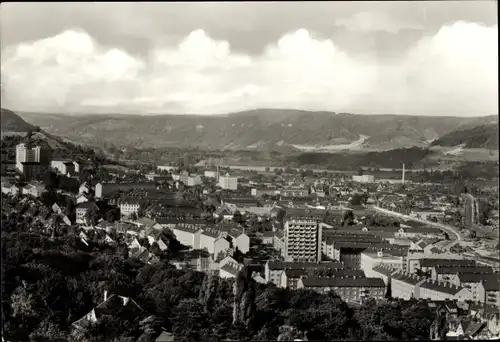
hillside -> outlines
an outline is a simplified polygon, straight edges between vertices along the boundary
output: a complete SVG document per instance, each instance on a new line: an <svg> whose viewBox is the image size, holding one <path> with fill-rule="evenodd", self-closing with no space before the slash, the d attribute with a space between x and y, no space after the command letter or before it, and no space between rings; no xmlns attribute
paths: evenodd
<svg viewBox="0 0 500 342"><path fill-rule="evenodd" d="M36 145L41 146L47 153L47 157L70 159L96 159L96 154L93 149L83 144L72 141L68 139L56 136L28 123L15 113L9 110L2 109L1 123L2 131L1 148L9 154L11 160L14 158L15 150L15 146L20 143L25 143L29 140ZM98 156L97 159L104 159ZM28 132L33 133L29 136Z"/></svg>
<svg viewBox="0 0 500 342"><path fill-rule="evenodd" d="M2 108L1 111L0 121L1 123L1 133L24 132L26 132L37 129L34 126L28 123L23 119L15 113L9 110Z"/></svg>
<svg viewBox="0 0 500 342"><path fill-rule="evenodd" d="M498 150L498 123L494 124L489 124L457 130L444 135L438 139L432 142L431 146L459 146L466 148L483 148L495 150Z"/></svg>
<svg viewBox="0 0 500 342"><path fill-rule="evenodd" d="M25 120L39 126L48 132L93 145L113 144L119 147L132 146L144 148L151 147L161 148L165 147L200 148L216 150L224 149L237 150L245 149L254 150L274 150L288 148L308 151L321 149L334 150L341 146L340 150L381 149L408 148L413 146L426 147L430 141L473 122L478 118L387 115L368 115L338 114L330 112L314 112L295 110L260 109L224 115L208 116L184 115L160 115L150 116L128 115L74 115L19 113ZM489 121L496 117L486 117Z"/></svg>

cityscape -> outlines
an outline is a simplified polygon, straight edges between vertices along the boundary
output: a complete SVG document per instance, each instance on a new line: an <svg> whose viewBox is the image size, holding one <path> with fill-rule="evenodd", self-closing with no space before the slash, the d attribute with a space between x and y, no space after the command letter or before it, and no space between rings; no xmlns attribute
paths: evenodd
<svg viewBox="0 0 500 342"><path fill-rule="evenodd" d="M2 341L114 341L147 342L178 341L500 340L498 85L498 33L495 2L410 2L307 2L115 3L6 3L0 9L2 61L1 157L2 303Z"/></svg>

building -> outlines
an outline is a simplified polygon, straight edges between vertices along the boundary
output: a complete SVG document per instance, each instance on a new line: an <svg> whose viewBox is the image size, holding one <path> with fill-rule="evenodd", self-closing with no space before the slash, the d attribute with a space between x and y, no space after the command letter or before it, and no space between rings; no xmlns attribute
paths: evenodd
<svg viewBox="0 0 500 342"><path fill-rule="evenodd" d="M122 202L119 205L121 216L126 217L130 216L134 212L137 216L140 207L140 203L136 200L126 200Z"/></svg>
<svg viewBox="0 0 500 342"><path fill-rule="evenodd" d="M373 175L354 175L352 176L352 180L353 182L364 183L374 183L375 181L375 179Z"/></svg>
<svg viewBox="0 0 500 342"><path fill-rule="evenodd" d="M309 195L309 190L304 188L285 188L279 190L279 194L283 197L289 197L293 198L302 197L308 197Z"/></svg>
<svg viewBox="0 0 500 342"><path fill-rule="evenodd" d="M338 262L326 262L322 263L310 262L294 262L272 261L267 261L264 270L266 282L274 283L277 287L281 282L281 274L285 269L298 270L338 270L343 268L342 264Z"/></svg>
<svg viewBox="0 0 500 342"><path fill-rule="evenodd" d="M28 163L32 162L41 163L41 146L36 146L32 148L27 144L21 143L16 146L16 168L21 172L23 172L22 163Z"/></svg>
<svg viewBox="0 0 500 342"><path fill-rule="evenodd" d="M251 191L252 196L257 197L261 197L265 195L269 196L273 196L280 192L279 191L279 190L271 188L252 188Z"/></svg>
<svg viewBox="0 0 500 342"><path fill-rule="evenodd" d="M318 219L303 217L292 217L286 220L285 225L285 231L284 238L285 242L284 255L286 261L309 262L320 262L322 255L321 245L322 239L322 227Z"/></svg>
<svg viewBox="0 0 500 342"><path fill-rule="evenodd" d="M160 171L165 171L170 172L175 170L175 167L173 166L157 166L157 170Z"/></svg>
<svg viewBox="0 0 500 342"><path fill-rule="evenodd" d="M432 272L433 267L444 266L461 266L459 265L468 266L466 265L474 266L476 263L472 260L465 260L462 256L455 254L450 253L436 254L432 255L430 258L428 254L420 252L409 252L407 258L407 268L410 273L414 273L418 270L425 272Z"/></svg>
<svg viewBox="0 0 500 342"><path fill-rule="evenodd" d="M245 254L249 252L250 248L250 238L248 235L241 231L237 229L231 229L228 234L231 238L232 244L234 249L238 249L241 253Z"/></svg>
<svg viewBox="0 0 500 342"><path fill-rule="evenodd" d="M45 193L46 188L44 184L40 183L31 183L26 185L26 186L22 188L22 194L24 195L28 195L39 198L44 191Z"/></svg>
<svg viewBox="0 0 500 342"><path fill-rule="evenodd" d="M213 178L217 179L218 177L218 172L216 171L205 171L204 173L204 177L209 178Z"/></svg>
<svg viewBox="0 0 500 342"><path fill-rule="evenodd" d="M186 246L190 247L194 249L200 249L200 236L203 230L198 225L180 224L176 224L172 230L178 241L182 244Z"/></svg>
<svg viewBox="0 0 500 342"><path fill-rule="evenodd" d="M471 194L466 194L462 196L463 204L464 208L463 209L463 222L466 226L470 228L474 226L474 225L478 223L478 211L479 213L477 201Z"/></svg>
<svg viewBox="0 0 500 342"><path fill-rule="evenodd" d="M77 223L81 223L85 222L85 216L90 210L94 210L96 213L99 209L95 203L91 202L84 202L86 203L81 203L76 205L76 221Z"/></svg>
<svg viewBox="0 0 500 342"><path fill-rule="evenodd" d="M224 176L219 177L218 184L222 189L229 190L233 190L233 191L237 190L238 186L238 178L236 177L230 177L229 174L227 174Z"/></svg>
<svg viewBox="0 0 500 342"><path fill-rule="evenodd" d="M431 276L433 280L440 281L449 281L456 275L461 273L478 274L478 275L483 274L493 274L493 269L488 266L437 266L431 269Z"/></svg>
<svg viewBox="0 0 500 342"><path fill-rule="evenodd" d="M360 302L364 299L373 298L377 300L382 300L385 296L385 285L382 279L378 278L344 278L302 277L297 284L297 289L310 289L322 293L332 291L341 298L344 302Z"/></svg>
<svg viewBox="0 0 500 342"><path fill-rule="evenodd" d="M478 298L480 302L489 305L494 305L500 308L500 287L498 274L494 274L482 281L478 286Z"/></svg>
<svg viewBox="0 0 500 342"><path fill-rule="evenodd" d="M497 281L497 275L493 274L488 274L466 273L458 273L451 277L450 282L458 286L464 287L470 290L473 296L472 301L485 303L484 286L482 291L480 288L480 284L492 280L493 282Z"/></svg>
<svg viewBox="0 0 500 342"><path fill-rule="evenodd" d="M285 244L284 231L280 231L282 230L274 232L273 237L273 248L281 253L279 254L283 256L284 256L285 248Z"/></svg>
<svg viewBox="0 0 500 342"><path fill-rule="evenodd" d="M37 178L41 175L42 171L42 167L40 163L38 162L21 162L21 166L19 170L20 171L21 171L23 175L25 180L29 181L33 179Z"/></svg>
<svg viewBox="0 0 500 342"><path fill-rule="evenodd" d="M416 287L418 283L425 281L425 278L418 276L415 274L411 274L407 272L401 271L397 271L391 274L391 297L398 298L406 300L410 300L412 298L418 298Z"/></svg>
<svg viewBox="0 0 500 342"><path fill-rule="evenodd" d="M119 191L145 190L156 190L156 183L151 183L146 182L142 183L100 183L96 184L95 189L95 197L100 198L111 195Z"/></svg>
<svg viewBox="0 0 500 342"><path fill-rule="evenodd" d="M60 173L64 175L68 175L69 174L71 176L77 173L76 172L75 164L73 161L63 160L52 160L51 163L51 168L55 169L56 170Z"/></svg>
<svg viewBox="0 0 500 342"><path fill-rule="evenodd" d="M395 270L403 270L403 257L393 256L388 253L381 250L377 251L369 250L361 253L360 258L360 267L365 273L367 277L377 277L377 274L374 273L373 268L380 265L386 265L390 267Z"/></svg>
<svg viewBox="0 0 500 342"><path fill-rule="evenodd" d="M416 285L416 299L443 300L457 300L463 302L463 301L472 300L472 294L470 290L466 288L460 287L448 282L440 282L433 280L427 280L420 282Z"/></svg>
<svg viewBox="0 0 500 342"><path fill-rule="evenodd" d="M372 270L370 277L379 278L381 278L387 286L388 286L392 279L391 275L396 272L396 270L386 264L381 264L373 267Z"/></svg>

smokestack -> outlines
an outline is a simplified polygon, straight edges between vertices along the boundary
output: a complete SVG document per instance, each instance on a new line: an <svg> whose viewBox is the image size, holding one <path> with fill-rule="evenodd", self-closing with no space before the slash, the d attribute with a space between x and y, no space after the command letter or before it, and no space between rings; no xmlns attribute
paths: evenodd
<svg viewBox="0 0 500 342"><path fill-rule="evenodd" d="M402 167L402 184L404 184L405 180L405 164L403 164Z"/></svg>

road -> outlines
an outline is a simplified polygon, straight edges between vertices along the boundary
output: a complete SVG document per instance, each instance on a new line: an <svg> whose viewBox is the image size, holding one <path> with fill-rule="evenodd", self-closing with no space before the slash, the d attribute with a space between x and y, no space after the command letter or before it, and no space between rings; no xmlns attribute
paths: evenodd
<svg viewBox="0 0 500 342"><path fill-rule="evenodd" d="M376 206L373 206L373 209L377 211L391 216L403 218L409 220L411 220L429 225L435 227L439 228L445 231L449 234L451 240L456 240L461 241L462 237L456 228L452 226L420 219L414 218L409 216Z"/></svg>

